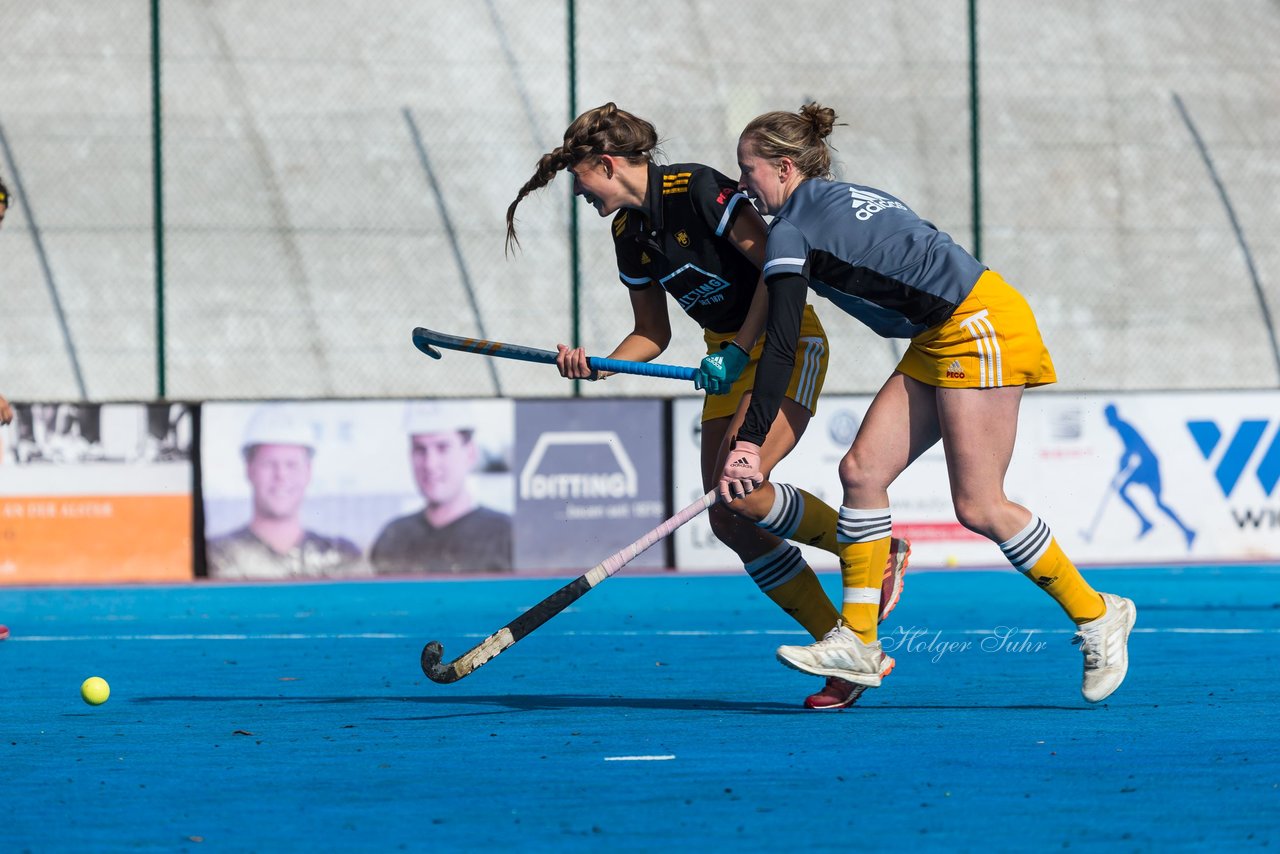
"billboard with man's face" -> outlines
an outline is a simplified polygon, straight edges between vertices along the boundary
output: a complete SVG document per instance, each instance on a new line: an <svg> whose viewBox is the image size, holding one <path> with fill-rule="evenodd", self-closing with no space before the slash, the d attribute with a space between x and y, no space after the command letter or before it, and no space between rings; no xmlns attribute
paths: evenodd
<svg viewBox="0 0 1280 854"><path fill-rule="evenodd" d="M510 516L515 502L511 460L515 406L507 400L455 401L412 401L209 403L203 408L202 461L207 576L225 580L254 580L505 571L511 568Z"/></svg>

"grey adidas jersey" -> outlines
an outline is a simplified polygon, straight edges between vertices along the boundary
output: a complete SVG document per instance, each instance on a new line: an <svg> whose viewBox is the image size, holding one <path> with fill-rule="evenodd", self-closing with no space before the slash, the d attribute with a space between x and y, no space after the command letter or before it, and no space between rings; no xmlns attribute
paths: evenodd
<svg viewBox="0 0 1280 854"><path fill-rule="evenodd" d="M799 186L775 217L769 229L764 277L796 273L808 280L811 288L884 337L909 338L948 319L970 292L986 268L950 238L897 199L881 190L854 184L810 178Z"/></svg>

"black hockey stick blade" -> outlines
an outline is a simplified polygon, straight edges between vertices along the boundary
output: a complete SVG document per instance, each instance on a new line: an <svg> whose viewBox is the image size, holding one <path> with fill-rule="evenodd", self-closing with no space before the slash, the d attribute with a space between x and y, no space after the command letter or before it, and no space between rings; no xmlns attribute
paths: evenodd
<svg viewBox="0 0 1280 854"><path fill-rule="evenodd" d="M458 672L456 666L440 664L443 654L442 645L436 641L431 641L425 645L421 657L421 664L423 672L433 681L442 684L447 684L457 681L461 676Z"/></svg>
<svg viewBox="0 0 1280 854"><path fill-rule="evenodd" d="M420 659L423 672L433 682L446 684L458 681L497 656L579 599L601 582L616 573L645 550L703 512L717 500L717 491L711 490L639 539L607 558L583 575L565 585L451 662L442 665L443 649L439 642L431 641L424 646Z"/></svg>

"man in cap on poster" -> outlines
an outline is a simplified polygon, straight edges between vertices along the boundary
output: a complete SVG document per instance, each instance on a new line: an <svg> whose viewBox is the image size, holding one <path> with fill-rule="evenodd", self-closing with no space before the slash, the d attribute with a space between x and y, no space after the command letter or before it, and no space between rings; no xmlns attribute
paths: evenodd
<svg viewBox="0 0 1280 854"><path fill-rule="evenodd" d="M315 449L314 430L296 406L266 403L257 409L248 423L241 450L252 495L252 517L246 526L208 542L208 577L217 579L258 580L368 576L372 574L358 547L346 539L321 535L304 529L300 516L311 474Z"/></svg>
<svg viewBox="0 0 1280 854"><path fill-rule="evenodd" d="M426 505L422 510L388 522L375 541L369 557L377 574L440 572L455 573L505 571L512 569L511 518L501 512L481 506L471 492L469 478L480 456L474 438L476 420L470 405L453 401L410 403L405 414L413 476Z"/></svg>

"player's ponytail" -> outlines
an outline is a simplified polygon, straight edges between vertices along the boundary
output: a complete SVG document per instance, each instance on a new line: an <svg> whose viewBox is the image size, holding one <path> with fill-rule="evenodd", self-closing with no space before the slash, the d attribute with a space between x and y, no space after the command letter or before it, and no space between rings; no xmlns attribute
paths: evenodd
<svg viewBox="0 0 1280 854"><path fill-rule="evenodd" d="M814 101L805 105L800 109L799 114L808 121L814 139L818 141L823 140L833 132L835 124L836 114L832 108L821 105Z"/></svg>
<svg viewBox="0 0 1280 854"><path fill-rule="evenodd" d="M506 220L507 226L506 247L508 251L519 244L515 227L515 210L526 196L550 183L559 171L571 168L586 159L604 154L625 158L630 163L646 163L657 149L658 139L656 130L651 123L619 108L612 101L582 114L565 131L563 144L540 158L533 177L523 186L507 211Z"/></svg>
<svg viewBox="0 0 1280 854"><path fill-rule="evenodd" d="M567 149L562 146L544 155L540 158L533 176L521 188L517 196L507 209L506 218L507 227L506 250L510 251L513 245L519 245L514 223L515 212L519 204L526 196L550 183L558 172L571 166L573 161Z"/></svg>

